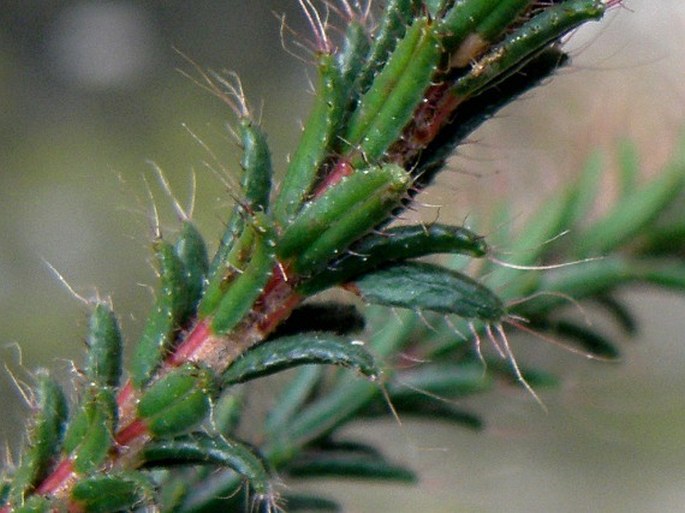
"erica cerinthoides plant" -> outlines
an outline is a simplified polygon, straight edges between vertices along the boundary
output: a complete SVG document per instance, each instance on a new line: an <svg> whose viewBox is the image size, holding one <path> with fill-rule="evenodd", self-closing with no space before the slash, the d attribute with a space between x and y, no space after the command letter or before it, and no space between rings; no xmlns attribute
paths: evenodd
<svg viewBox="0 0 685 513"><path fill-rule="evenodd" d="M519 369L502 326L505 322L566 335L580 342L586 355L615 356L615 347L598 332L550 317L564 297L600 297L618 319L631 319L611 292L624 282L642 280L682 287L682 270L662 263L671 250L648 244L631 247L631 258L614 257L540 274L498 266L484 238L466 228L439 223L395 226L391 223L434 178L458 143L500 108L547 77L568 60L559 45L560 38L585 22L599 19L616 2L593 0L538 1L534 0L389 0L380 12L345 1L320 5L299 1L313 31L309 45L317 73L315 102L276 190L272 190L273 167L265 135L251 115L238 79L200 72L201 84L231 105L238 118L234 132L242 147L240 192L214 255L210 260L203 237L180 208L181 226L174 242L159 234L152 243L159 279L156 300L124 373L122 367L122 339L110 304L99 300L92 304L87 353L70 407L59 385L45 371L37 372L35 390L29 396L34 410L23 453L5 474L0 490L0 513L56 511L106 513L147 507L176 512L241 511L252 507L333 510L337 507L327 499L292 494L279 499L275 476L340 475L410 481L414 474L389 462L376 448L336 438L336 429L352 419L379 414L386 400L400 414L427 415L477 427L479 419L435 397L455 397L488 389L495 374L519 381L537 398L532 387L547 382L546 375ZM654 223L683 187L682 158L664 176L624 197L605 218L586 228L580 221L592 203L599 167L591 164L581 180L553 199L520 235L502 243L527 250L524 264L583 259L619 250L625 241ZM244 406L243 383L293 367L299 367L246 444L238 436ZM337 286L378 307L361 313L355 306L305 300ZM432 363L408 371L381 372L382 363L403 351ZM509 365L490 364L484 374L480 338L489 339ZM486 282L459 270L468 259L481 259ZM415 260L434 253L458 255L450 267ZM577 239L544 244L566 228L580 226ZM411 311L419 311L426 324L445 317L444 327L428 330ZM322 363L346 367L356 372L325 372ZM328 26L331 11L342 21L339 27ZM385 307L409 310L389 317ZM647 261L647 247L657 253Z"/></svg>

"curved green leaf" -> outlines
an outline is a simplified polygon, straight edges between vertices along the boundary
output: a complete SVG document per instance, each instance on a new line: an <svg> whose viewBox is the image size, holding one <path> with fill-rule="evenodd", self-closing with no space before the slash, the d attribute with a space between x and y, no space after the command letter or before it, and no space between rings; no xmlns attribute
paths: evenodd
<svg viewBox="0 0 685 513"><path fill-rule="evenodd" d="M437 223L427 225L402 226L390 228L379 234L370 234L351 247L349 253L345 254L319 274L308 280L297 288L304 294L312 294L336 284L344 283L375 268L392 261L411 259L438 253L453 253L480 257L487 254L488 248L484 238L465 228Z"/></svg>
<svg viewBox="0 0 685 513"><path fill-rule="evenodd" d="M429 310L449 314L455 314L467 319L477 319L487 322L499 323L506 314L505 305L492 291L466 275L437 265L415 262L406 262L391 265L365 275L353 283L353 288L366 302L418 310Z"/></svg>
<svg viewBox="0 0 685 513"><path fill-rule="evenodd" d="M223 374L223 381L225 385L236 384L267 375L300 365L309 364L328 364L337 365L353 369L371 380L379 379L381 372L373 357L364 346L363 342L353 340L326 333L305 334L271 340L250 350L232 364Z"/></svg>
<svg viewBox="0 0 685 513"><path fill-rule="evenodd" d="M315 102L302 134L297 148L290 161L275 202L273 211L275 219L281 229L286 228L308 197L317 179L317 174L333 143L337 142L336 132L344 112L342 107L348 91L342 90L340 70L334 61L334 56L323 52L319 57L318 69L319 80Z"/></svg>
<svg viewBox="0 0 685 513"><path fill-rule="evenodd" d="M147 467L166 467L170 465L216 465L230 468L247 480L254 491L261 496L269 496L273 494L271 482L272 478L263 461L251 448L244 444L219 436L213 437L205 433L193 433L193 434L172 439L149 442L143 450L142 455Z"/></svg>

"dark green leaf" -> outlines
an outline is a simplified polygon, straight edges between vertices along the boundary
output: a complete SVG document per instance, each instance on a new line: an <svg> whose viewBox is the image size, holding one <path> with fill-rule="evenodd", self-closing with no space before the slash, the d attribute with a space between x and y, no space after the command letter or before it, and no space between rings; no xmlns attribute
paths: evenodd
<svg viewBox="0 0 685 513"><path fill-rule="evenodd" d="M407 416L434 422L439 421L447 422L470 428L468 429L479 430L483 428L483 423L480 417L474 414L456 407L449 403L442 400L432 398L420 393L416 393L413 397L409 395L405 395L401 400L393 401L393 405L401 419Z"/></svg>
<svg viewBox="0 0 685 513"><path fill-rule="evenodd" d="M457 315L467 319L475 319L496 323L500 322L506 313L504 304L492 291L466 275L433 264L412 262L391 265L368 274L354 282L354 289L367 302L419 310L431 310L437 312Z"/></svg>
<svg viewBox="0 0 685 513"><path fill-rule="evenodd" d="M685 263L676 260L672 261L655 260L649 261L645 261L639 262L639 270L637 271L639 278L647 282L661 287L670 288L679 291L685 291Z"/></svg>
<svg viewBox="0 0 685 513"><path fill-rule="evenodd" d="M21 504L26 494L45 477L58 454L61 447L62 439L67 413L67 402L61 387L44 371L39 371L36 377L37 385L35 392L35 409L28 434L27 447L23 453L21 461L13 477L9 498L13 504Z"/></svg>
<svg viewBox="0 0 685 513"><path fill-rule="evenodd" d="M271 158L265 134L257 124L247 115L240 119L239 132L243 153L241 159L241 166L243 170L243 175L241 179L241 190L244 196L235 206L232 213L208 272L209 281L213 281L222 274L236 241L243 232L249 213L266 211L271 188L272 172Z"/></svg>
<svg viewBox="0 0 685 513"><path fill-rule="evenodd" d="M579 345L582 350L587 352L594 356L609 359L619 359L620 353L615 344L611 342L604 336L596 330L587 327L567 320L557 320L555 321L535 321L531 324L531 328L544 330L573 341Z"/></svg>
<svg viewBox="0 0 685 513"><path fill-rule="evenodd" d="M606 7L600 0L569 0L560 5L553 5L541 11L511 32L496 46L492 47L472 65L470 71L456 80L454 88L455 94L461 97L474 95L487 88L495 85L504 77L516 72L521 65L567 33L588 21L601 18ZM489 2L458 2L452 11L458 24L463 25L461 29L454 28L458 35L460 30L465 30L464 36L471 35L472 29L466 29L465 24L480 23L485 21L484 17L480 20L472 18L462 11L475 8L481 10ZM500 0L499 7L510 5L520 4L520 0ZM500 11L491 6L489 10Z"/></svg>
<svg viewBox="0 0 685 513"><path fill-rule="evenodd" d="M0 483L0 506L4 505L7 502L9 494L11 490L11 483L7 476L3 474L2 479Z"/></svg>
<svg viewBox="0 0 685 513"><path fill-rule="evenodd" d="M360 94L365 93L371 84L373 78L386 63L388 58L395 48L396 44L403 38L410 20L416 16L423 3L419 0L387 0L378 27L374 34L373 40L368 59L360 74L359 82Z"/></svg>
<svg viewBox="0 0 685 513"><path fill-rule="evenodd" d="M195 313L203 291L209 265L207 251L203 237L191 221L185 220L174 246L175 251L182 265L187 287L187 292L186 310L180 317L180 323L185 324Z"/></svg>
<svg viewBox="0 0 685 513"><path fill-rule="evenodd" d="M244 256L248 261L245 266L235 277L226 288L213 313L212 327L216 333L222 334L227 333L237 325L250 311L263 290L271 275L274 265L274 235L270 218L264 214L256 213L253 218L254 224L251 228L254 232L254 244L250 251ZM199 309L204 313L204 297Z"/></svg>
<svg viewBox="0 0 685 513"><path fill-rule="evenodd" d="M348 90L347 107L354 105L358 98L358 88L354 87L360 78L360 72L366 61L370 46L370 36L364 23L357 20L353 19L349 21L345 35L343 46L337 55L337 63L340 70L341 80L341 90Z"/></svg>
<svg viewBox="0 0 685 513"><path fill-rule="evenodd" d="M311 190L318 178L317 172L327 156L332 144L337 143L337 130L345 112L343 107L349 92L341 89L342 77L332 55L323 51L318 57L318 82L315 102L307 120L298 145L290 160L286 173L280 185L280 189L273 208L274 218L280 228L285 228L301 209L303 204L310 194Z"/></svg>
<svg viewBox="0 0 685 513"><path fill-rule="evenodd" d="M328 455L313 454L313 455L300 457L287 466L286 471L290 476L300 478L345 478L367 480L385 480L409 483L416 482L416 476L412 471L402 466L393 464L381 458L355 455Z"/></svg>
<svg viewBox="0 0 685 513"><path fill-rule="evenodd" d="M271 476L261 458L247 445L221 437L213 437L204 433L195 433L190 435L167 440L159 440L148 443L143 450L142 455L148 467L166 467L170 465L215 465L230 468L247 480L254 491L260 496L272 496Z"/></svg>
<svg viewBox="0 0 685 513"><path fill-rule="evenodd" d="M197 367L191 363L187 363L167 373L150 385L143 393L137 405L137 413L144 422L151 434L159 437L176 435L191 429L204 420L210 412L210 402L214 392L214 382L212 373L208 370Z"/></svg>
<svg viewBox="0 0 685 513"><path fill-rule="evenodd" d="M544 387L557 387L559 384L559 379L552 374L536 368L521 368L520 371L522 376L525 381L531 388ZM505 378L512 383L518 385L522 382L510 363L500 359L496 360L486 358L487 368L493 375L498 375Z"/></svg>
<svg viewBox="0 0 685 513"><path fill-rule="evenodd" d="M388 386L388 392L393 402L419 398L422 393L426 396L430 395L444 397L452 399L486 391L492 387L492 379L485 371L481 362L453 363L444 362L423 364L414 369L401 371Z"/></svg>
<svg viewBox="0 0 685 513"><path fill-rule="evenodd" d="M305 294L311 294L337 284L343 283L391 261L405 260L438 253L448 253L463 254L478 257L484 256L489 251L484 238L463 227L435 223L430 225L405 226L390 228L379 234L370 234L351 247L349 252L331 264L328 268L299 287L300 291Z"/></svg>
<svg viewBox="0 0 685 513"><path fill-rule="evenodd" d="M681 257L685 257L685 221L679 221L675 223L665 226L658 226L650 230L646 233L641 233L638 249L639 252L646 255L659 256L667 256L671 255Z"/></svg>
<svg viewBox="0 0 685 513"><path fill-rule="evenodd" d="M308 365L298 369L296 374L283 388L282 392L279 394L275 404L269 411L265 420L265 431L272 435L277 436L279 432L297 413L310 397L321 380L323 375L323 366Z"/></svg>
<svg viewBox="0 0 685 513"><path fill-rule="evenodd" d="M88 350L86 359L85 372L89 379L101 386L114 387L118 385L122 370L122 361L123 343L118 323L114 314L109 306L101 302L96 304L90 316L87 339Z"/></svg>
<svg viewBox="0 0 685 513"><path fill-rule="evenodd" d="M601 295L595 298L595 301L601 305L606 310L610 313L613 318L627 334L632 335L636 334L638 329L638 324L636 319L626 304L615 297L607 294L608 295Z"/></svg>
<svg viewBox="0 0 685 513"><path fill-rule="evenodd" d="M283 502L286 507L286 509L289 513L308 512L321 512L336 513L342 511L341 507L335 501L325 498L319 496L299 494L290 493L283 495Z"/></svg>
<svg viewBox="0 0 685 513"><path fill-rule="evenodd" d="M409 173L394 163L362 169L342 179L319 196L304 205L303 209L283 233L277 249L279 257L286 260L292 260L296 270L302 274L311 273L325 268L327 263L342 253L346 248L388 217L391 210L398 205L412 183Z"/></svg>
<svg viewBox="0 0 685 513"><path fill-rule="evenodd" d="M372 380L378 379L381 372L373 357L364 346L362 342L356 341L326 333L304 334L272 340L260 345L249 351L231 365L223 375L223 380L226 385L239 383L278 372L282 370L305 364L330 364L351 368Z"/></svg>
<svg viewBox="0 0 685 513"><path fill-rule="evenodd" d="M183 266L173 246L162 239L155 241L154 245L157 259L160 284L155 303L147 320L140 339L134 350L131 362L131 377L136 387L140 388L150 380L175 341L176 334L188 309L188 286Z"/></svg>
<svg viewBox="0 0 685 513"><path fill-rule="evenodd" d="M82 400L73 414L66 432L64 442L64 450L73 461L74 469L81 474L88 474L97 469L104 461L113 443L112 435L115 431L117 412L117 407L113 390L107 387L101 388L92 385L86 391Z"/></svg>
<svg viewBox="0 0 685 513"><path fill-rule="evenodd" d="M371 458L382 458L381 452L374 446L364 442L348 439L342 440L327 437L314 442L311 446L321 453L325 453L330 456L334 454L364 456Z"/></svg>

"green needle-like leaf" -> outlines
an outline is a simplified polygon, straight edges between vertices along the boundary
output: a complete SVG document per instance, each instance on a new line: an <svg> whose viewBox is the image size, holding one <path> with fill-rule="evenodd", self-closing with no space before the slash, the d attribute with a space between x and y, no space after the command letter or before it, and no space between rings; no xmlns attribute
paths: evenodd
<svg viewBox="0 0 685 513"><path fill-rule="evenodd" d="M658 177L631 193L624 195L608 214L584 231L580 239L578 251L580 255L585 256L603 255L614 250L622 244L633 238L652 223L669 205L680 193L685 185L685 163L675 163Z"/></svg>
<svg viewBox="0 0 685 513"><path fill-rule="evenodd" d="M194 434L167 440L160 440L148 443L143 450L143 457L147 466L154 467L166 467L170 465L216 465L230 468L245 478L256 493L261 496L272 496L271 476L267 470L263 461L247 445L234 441L228 440L223 437L213 437L204 433L192 433Z"/></svg>
<svg viewBox="0 0 685 513"><path fill-rule="evenodd" d="M337 365L353 369L371 380L377 380L381 372L373 357L365 347L363 342L325 333L316 333L291 336L269 341L249 351L245 355L230 366L223 376L223 382L228 385L243 382L303 364L326 364Z"/></svg>
<svg viewBox="0 0 685 513"><path fill-rule="evenodd" d="M322 455L316 454L309 457L303 457L288 465L287 470L289 475L299 478L342 478L372 480L384 480L411 483L416 482L417 478L414 472L404 467L393 464L381 458L353 455Z"/></svg>
<svg viewBox="0 0 685 513"><path fill-rule="evenodd" d="M354 245L349 254L344 255L319 274L308 280L298 287L299 291L305 294L312 294L328 287L348 281L388 262L413 258L440 253L451 253L468 255L476 257L484 256L488 250L484 238L465 228L436 223L426 226L403 226L390 228L379 234L371 234Z"/></svg>
<svg viewBox="0 0 685 513"><path fill-rule="evenodd" d="M402 401L409 397L413 398L423 393L452 399L486 391L492 387L492 379L484 371L483 365L478 362L469 362L465 363L452 363L428 364L422 365L415 369L404 371L392 382L388 389L392 400Z"/></svg>
<svg viewBox="0 0 685 513"><path fill-rule="evenodd" d="M118 385L122 371L122 363L123 343L118 323L110 307L103 303L97 303L93 309L89 321L87 340L89 350L86 357L85 372L89 379L100 386L114 387Z"/></svg>
<svg viewBox="0 0 685 513"><path fill-rule="evenodd" d="M368 274L354 282L354 290L366 301L377 304L421 310L429 310L442 313L455 314L467 319L476 319L488 322L499 323L507 313L502 302L493 292L473 279L461 273L428 263L408 262L391 265Z"/></svg>
<svg viewBox="0 0 685 513"><path fill-rule="evenodd" d="M188 310L188 284L183 264L179 258L174 247L162 239L155 242L155 249L158 262L160 284L155 303L147 321L140 340L134 350L131 366L132 379L135 385L140 388L150 381L155 372L174 343L177 331L181 326L184 316Z"/></svg>
<svg viewBox="0 0 685 513"><path fill-rule="evenodd" d="M188 289L187 292L186 311L182 313L180 320L181 324L185 324L195 313L199 302L202 296L209 265L207 251L204 240L195 226L188 219L182 223L182 227L174 246L175 251L182 265L183 271Z"/></svg>
<svg viewBox="0 0 685 513"><path fill-rule="evenodd" d="M579 346L581 350L587 352L594 357L611 360L615 360L620 357L620 353L615 344L608 339L596 330L580 324L566 320L559 320L555 321L545 321L532 323L531 327L534 329L541 329L562 337Z"/></svg>
<svg viewBox="0 0 685 513"><path fill-rule="evenodd" d="M289 493L283 495L283 502L287 505L287 509L290 513L309 512L337 513L342 511L341 506L336 502L330 499L312 495L296 494Z"/></svg>
<svg viewBox="0 0 685 513"><path fill-rule="evenodd" d="M46 372L42 371L36 375L37 383L33 417L28 434L27 447L24 452L20 463L12 478L12 486L8 492L9 500L16 505L22 504L27 493L35 487L46 474L53 464L61 446L62 439L67 413L67 405L65 396L59 385Z"/></svg>

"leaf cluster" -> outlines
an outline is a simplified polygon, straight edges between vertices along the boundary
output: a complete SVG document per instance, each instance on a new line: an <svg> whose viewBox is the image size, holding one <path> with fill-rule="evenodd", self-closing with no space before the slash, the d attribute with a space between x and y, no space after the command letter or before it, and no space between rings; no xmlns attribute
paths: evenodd
<svg viewBox="0 0 685 513"><path fill-rule="evenodd" d="M565 341L588 357L616 359L620 349L608 336L568 315L567 300L596 302L629 334L637 322L616 293L626 284L643 283L683 290L685 281L683 220L669 211L683 196L685 160L681 151L657 178L638 184L638 158L628 142L620 145L619 197L600 218L590 218L605 166L599 153L590 158L579 179L550 198L519 232L501 232L490 241L466 227L443 224L400 225L394 222L444 166L446 158L474 128L567 62L558 40L574 28L601 17L608 5L598 0L531 1L443 0L389 0L373 24L369 13L340 1L339 10L347 25L342 45L334 47L325 18L308 0L300 3L312 25L318 81L315 102L277 191L272 190L274 169L265 135L251 115L239 83L202 73L208 88L233 106L238 118L235 132L243 148L241 190L212 259L204 237L184 214L174 242L160 236L152 243L160 279L155 301L125 374L122 358L124 344L111 304L93 303L87 337L89 348L72 403L48 372L37 372L32 418L20 462L5 472L0 489L0 513L66 510L88 513L111 513L151 507L177 513L250 510L337 511L331 499L279 492L278 478L338 477L413 482L415 473L392 462L375 447L340 437L338 429L351 422L385 415L390 404L395 414L444 421L478 430L483 420L458 406L458 399L489 390L501 382L520 383L538 400L536 389L556 382L543 371L519 367L506 335L511 326ZM259 426L250 426L249 382L286 371L280 392ZM318 294L337 287L357 298L353 301L320 301ZM491 247L505 247L518 258L515 266L501 262ZM426 363L403 369L392 364L401 353ZM500 358L484 357L480 340L489 340ZM508 225L507 205L499 205L501 225ZM420 259L436 255L452 255L438 264Z"/></svg>

